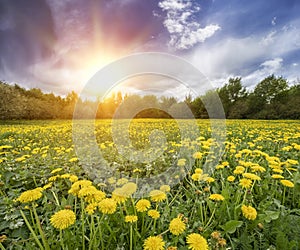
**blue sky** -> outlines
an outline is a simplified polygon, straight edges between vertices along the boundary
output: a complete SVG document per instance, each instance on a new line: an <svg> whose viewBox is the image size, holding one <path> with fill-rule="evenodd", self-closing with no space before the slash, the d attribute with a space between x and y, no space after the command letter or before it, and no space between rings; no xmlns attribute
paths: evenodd
<svg viewBox="0 0 300 250"><path fill-rule="evenodd" d="M245 1L241 0L187 0L183 1L171 0L62 0L0 0L0 79L17 83L25 87L36 87L59 94L64 94L72 90L79 90L92 74L108 63L133 53L154 51L165 52L180 56L192 63L217 87L222 86L230 77L241 76L245 86L251 88L265 77L273 73L287 78L290 83L295 83L300 76L300 1L294 0Z"/></svg>

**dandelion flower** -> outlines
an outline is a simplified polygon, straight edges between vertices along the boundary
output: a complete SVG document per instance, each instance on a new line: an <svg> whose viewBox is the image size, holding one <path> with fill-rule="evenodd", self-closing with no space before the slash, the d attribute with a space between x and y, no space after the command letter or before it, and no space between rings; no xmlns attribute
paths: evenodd
<svg viewBox="0 0 300 250"><path fill-rule="evenodd" d="M78 181L78 177L75 175L70 175L69 180L73 183L77 181Z"/></svg>
<svg viewBox="0 0 300 250"><path fill-rule="evenodd" d="M44 191L45 190L51 188L53 183L51 182L49 182L49 183L43 186Z"/></svg>
<svg viewBox="0 0 300 250"><path fill-rule="evenodd" d="M126 216L125 217L125 222L127 222L132 223L137 221L138 219L138 217L134 215L128 215Z"/></svg>
<svg viewBox="0 0 300 250"><path fill-rule="evenodd" d="M226 243L226 240L224 238L220 238L218 241L218 245L222 246L220 247L225 247Z"/></svg>
<svg viewBox="0 0 300 250"><path fill-rule="evenodd" d="M281 175L277 174L273 174L271 177L274 179L283 179L285 178Z"/></svg>
<svg viewBox="0 0 300 250"><path fill-rule="evenodd" d="M110 198L105 198L107 199L104 199L100 202L98 204L99 207L101 212L104 214L112 214L116 211L117 205L116 201L114 199Z"/></svg>
<svg viewBox="0 0 300 250"><path fill-rule="evenodd" d="M122 187L122 188L124 191L124 192L127 196L131 196L132 194L136 192L137 188L137 185L136 184L132 182L129 182L125 184Z"/></svg>
<svg viewBox="0 0 300 250"><path fill-rule="evenodd" d="M56 181L59 177L60 179L60 175L54 175L56 176L52 176L48 179L50 183L51 182Z"/></svg>
<svg viewBox="0 0 300 250"><path fill-rule="evenodd" d="M138 201L135 206L137 211L139 212L143 212L147 211L150 207L151 205L150 201L149 201L145 199L142 199Z"/></svg>
<svg viewBox="0 0 300 250"><path fill-rule="evenodd" d="M50 223L51 221L52 226L58 229L65 229L74 224L76 220L76 218L75 213L71 210L66 209L56 212L50 219Z"/></svg>
<svg viewBox="0 0 300 250"><path fill-rule="evenodd" d="M69 191L67 192L76 196L77 196L80 190L81 189L85 187L91 186L92 184L92 182L88 180L81 180L74 182L71 187Z"/></svg>
<svg viewBox="0 0 300 250"><path fill-rule="evenodd" d="M203 155L202 154L201 152L196 152L193 154L193 158L196 159L201 159Z"/></svg>
<svg viewBox="0 0 300 250"><path fill-rule="evenodd" d="M159 236L151 236L147 238L144 242L144 250L163 250L165 245L165 243L161 237Z"/></svg>
<svg viewBox="0 0 300 250"><path fill-rule="evenodd" d="M67 173L68 174L64 174L60 176L60 178L65 179L67 179L71 177L71 175Z"/></svg>
<svg viewBox="0 0 300 250"><path fill-rule="evenodd" d="M85 209L86 212L90 215L94 214L95 210L96 212L97 206L99 204L95 203L91 203L87 205Z"/></svg>
<svg viewBox="0 0 300 250"><path fill-rule="evenodd" d="M211 177L207 177L205 180L206 182L211 183L215 181L215 179Z"/></svg>
<svg viewBox="0 0 300 250"><path fill-rule="evenodd" d="M287 187L293 188L294 186L294 185L291 181L287 180L280 180L281 184Z"/></svg>
<svg viewBox="0 0 300 250"><path fill-rule="evenodd" d="M167 196L166 195L163 191L159 190L152 190L149 195L151 200L151 201L156 202L162 202L162 201L166 200Z"/></svg>
<svg viewBox="0 0 300 250"><path fill-rule="evenodd" d="M168 185L163 185L160 187L160 191L165 192L170 192L170 186Z"/></svg>
<svg viewBox="0 0 300 250"><path fill-rule="evenodd" d="M179 159L177 163L177 166L181 167L185 166L186 162L186 159L182 159L184 158L180 159Z"/></svg>
<svg viewBox="0 0 300 250"><path fill-rule="evenodd" d="M148 216L149 216L154 219L158 219L160 216L160 215L159 211L152 209L148 211Z"/></svg>
<svg viewBox="0 0 300 250"><path fill-rule="evenodd" d="M34 188L36 189L29 190L22 193L17 199L17 201L21 201L19 202L24 203L35 201L42 197L42 192L43 188Z"/></svg>
<svg viewBox="0 0 300 250"><path fill-rule="evenodd" d="M124 178L120 178L120 180L119 178L116 184L116 185L120 186L125 184L128 183L128 179Z"/></svg>
<svg viewBox="0 0 300 250"><path fill-rule="evenodd" d="M257 212L256 209L251 206L249 206L243 205L241 209L244 217L249 220L255 220L256 216L257 216Z"/></svg>
<svg viewBox="0 0 300 250"><path fill-rule="evenodd" d="M206 239L199 234L195 233L191 233L193 234L188 235L186 240L188 245L188 249L197 250L208 250L208 245Z"/></svg>
<svg viewBox="0 0 300 250"><path fill-rule="evenodd" d="M244 173L245 169L243 166L237 166L233 172L235 174L240 174Z"/></svg>
<svg viewBox="0 0 300 250"><path fill-rule="evenodd" d="M112 199L113 199L119 204L124 203L127 199L128 198L125 192L122 188L116 188L112 193Z"/></svg>
<svg viewBox="0 0 300 250"><path fill-rule="evenodd" d="M244 177L251 180L261 180L261 179L258 175L250 173L244 173L243 176Z"/></svg>
<svg viewBox="0 0 300 250"><path fill-rule="evenodd" d="M51 174L54 174L58 172L62 171L62 168L57 168L53 170L52 169Z"/></svg>
<svg viewBox="0 0 300 250"><path fill-rule="evenodd" d="M209 199L216 201L223 201L224 199L224 197L222 195L218 194L211 194L209 197Z"/></svg>
<svg viewBox="0 0 300 250"><path fill-rule="evenodd" d="M240 184L238 185L242 186L242 187L247 189L251 187L252 183L252 180L244 178L243 177L240 181Z"/></svg>
<svg viewBox="0 0 300 250"><path fill-rule="evenodd" d="M181 218L177 217L179 218L176 218L172 219L172 220L169 225L169 229L171 233L175 235L179 235L184 232L185 228L186 230L186 226L185 224L181 219Z"/></svg>
<svg viewBox="0 0 300 250"><path fill-rule="evenodd" d="M81 198L85 197L89 195L93 195L97 190L94 186L86 186L88 187L83 187L83 188L79 190L78 195L79 198Z"/></svg>
<svg viewBox="0 0 300 250"><path fill-rule="evenodd" d="M227 178L227 181L232 182L235 180L235 177L231 175L232 176L228 176Z"/></svg>
<svg viewBox="0 0 300 250"><path fill-rule="evenodd" d="M105 198L106 196L106 195L103 191L99 190L97 190L91 194L86 196L85 199L86 202L91 203L95 202L99 202Z"/></svg>
<svg viewBox="0 0 300 250"><path fill-rule="evenodd" d="M201 176L202 178L201 174L195 173L194 173L191 178L192 178L193 181L199 181L202 179Z"/></svg>
<svg viewBox="0 0 300 250"><path fill-rule="evenodd" d="M202 174L203 172L204 171L200 168L196 168L195 171L196 174Z"/></svg>
<svg viewBox="0 0 300 250"><path fill-rule="evenodd" d="M212 238L217 239L218 239L222 236L221 235L218 231L215 231L211 233Z"/></svg>

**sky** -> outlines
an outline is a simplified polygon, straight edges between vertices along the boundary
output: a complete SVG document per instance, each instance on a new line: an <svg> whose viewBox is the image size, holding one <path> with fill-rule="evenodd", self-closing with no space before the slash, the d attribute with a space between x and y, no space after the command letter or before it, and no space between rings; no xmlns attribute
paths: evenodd
<svg viewBox="0 0 300 250"><path fill-rule="evenodd" d="M242 84L251 90L261 80L271 74L284 77L292 84L300 80L300 0L270 0L266 1L254 0L117 0L0 0L0 80L18 84L26 88L39 88L46 92L64 95L72 90L80 91L91 77L104 66L125 56L142 52L160 52L169 53L183 58L192 64L208 78L214 87L221 87L231 77L242 77ZM169 81L165 89L166 91L178 88L178 83ZM140 84L135 80L127 85L138 90ZM154 77L146 81L155 82L164 82Z"/></svg>

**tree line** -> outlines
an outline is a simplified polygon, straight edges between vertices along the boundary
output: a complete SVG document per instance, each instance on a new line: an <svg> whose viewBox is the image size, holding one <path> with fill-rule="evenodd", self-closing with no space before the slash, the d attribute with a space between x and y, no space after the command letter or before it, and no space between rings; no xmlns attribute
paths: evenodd
<svg viewBox="0 0 300 250"><path fill-rule="evenodd" d="M73 91L64 97L54 95L53 93L43 93L40 89L36 88L27 90L16 84L12 85L0 81L0 120L23 119L72 119L75 106L77 104L76 118L91 118L95 117L99 119L116 117L121 118L170 118L175 116L177 118L191 118L191 115L196 118L206 118L219 117L218 113L208 115L207 107L215 104L216 92L222 103L226 118L233 119L300 119L300 83L289 86L287 79L280 77L270 75L257 84L252 91L248 91L242 84L242 80L240 77L230 78L226 84L215 90L208 91L204 95L193 98L189 93L182 102L173 97L168 97L164 96L159 98L154 95L141 96L118 93L114 93L108 98L101 102L97 101L83 100Z"/></svg>

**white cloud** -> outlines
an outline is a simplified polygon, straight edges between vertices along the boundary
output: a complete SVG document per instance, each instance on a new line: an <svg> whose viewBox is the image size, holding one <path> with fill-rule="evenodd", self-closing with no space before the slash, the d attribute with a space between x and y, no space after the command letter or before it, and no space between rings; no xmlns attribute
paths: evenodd
<svg viewBox="0 0 300 250"><path fill-rule="evenodd" d="M277 17L275 15L272 19L271 23L274 27L276 24Z"/></svg>
<svg viewBox="0 0 300 250"><path fill-rule="evenodd" d="M166 12L166 16L163 24L167 29L170 35L170 40L168 44L171 50L179 50L188 49L192 47L198 43L202 43L208 38L214 35L221 27L216 24L211 24L206 26L202 28L199 22L195 21L194 18L195 13L200 12L200 7L192 0L185 1L171 0L162 0L158 5L162 10Z"/></svg>
<svg viewBox="0 0 300 250"><path fill-rule="evenodd" d="M225 80L230 76L241 76L243 81L248 86L257 84L263 77L273 73L289 78L294 78L298 74L297 67L292 66L292 64L286 65L282 58L288 57L292 52L300 49L300 19L281 29L273 30L263 33L243 38L235 38L231 37L225 38L213 44L206 43L199 46L192 51L185 57L191 62L218 87L222 86Z"/></svg>

